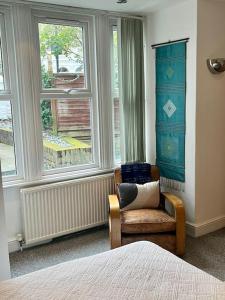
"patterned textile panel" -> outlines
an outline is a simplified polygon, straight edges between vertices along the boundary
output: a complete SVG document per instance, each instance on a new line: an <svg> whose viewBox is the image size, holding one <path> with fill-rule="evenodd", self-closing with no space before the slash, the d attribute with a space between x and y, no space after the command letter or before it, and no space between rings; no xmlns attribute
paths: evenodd
<svg viewBox="0 0 225 300"><path fill-rule="evenodd" d="M161 176L171 179L183 182L185 181L185 113L186 91L186 43L178 43L175 44L163 46L156 49L156 141L157 163L160 169Z"/></svg>
<svg viewBox="0 0 225 300"><path fill-rule="evenodd" d="M132 183L143 184L151 181L151 165L147 163L129 163L131 164L127 164L121 165L121 168L122 182L128 183Z"/></svg>

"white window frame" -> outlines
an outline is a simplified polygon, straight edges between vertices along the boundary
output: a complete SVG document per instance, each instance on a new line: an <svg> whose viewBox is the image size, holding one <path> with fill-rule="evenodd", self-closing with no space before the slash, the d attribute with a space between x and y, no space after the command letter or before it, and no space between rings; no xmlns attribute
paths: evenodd
<svg viewBox="0 0 225 300"><path fill-rule="evenodd" d="M21 129L20 116L20 106L18 100L17 77L17 68L15 56L14 31L13 33L11 14L11 9L8 7L0 6L0 18L2 54L3 69L5 90L0 92L0 101L10 101L11 105L11 110L13 122L13 135L14 145L15 161L16 175L3 175L3 183L19 180L23 179L24 170L23 155L23 150Z"/></svg>
<svg viewBox="0 0 225 300"><path fill-rule="evenodd" d="M9 67L9 80L11 91L12 110L14 125L14 140L16 152L17 170L17 176L6 176L4 186L25 185L64 180L71 178L77 178L107 172L111 172L115 165L113 151L112 95L111 82L111 64L110 60L111 52L110 29L111 19L116 25L120 24L120 18L112 15L92 10L72 8L61 6L23 3L19 1L0 4L0 13L4 14L6 27L7 44ZM95 162L91 164L67 167L43 171L43 145L40 106L41 99L64 99L71 99L92 98L92 133L92 140L94 144L92 150ZM49 21L57 22L61 20L62 24L82 24L86 26L88 32L85 36L87 45L84 49L88 52L86 66L86 85L84 89L75 89L69 95L63 90L54 90L42 89L39 44L38 22ZM4 68L6 75L6 62ZM6 96L0 94L0 98Z"/></svg>
<svg viewBox="0 0 225 300"><path fill-rule="evenodd" d="M118 21L115 19L111 19L110 25L111 29L111 64L113 64L113 47L114 49L113 40L113 27L117 27L118 39L118 51L119 49L119 34ZM119 97L119 86L118 89L115 91L112 84L112 94L113 98L115 97ZM118 53L118 68L120 68L119 61L119 50ZM113 73L113 66L112 68L112 75Z"/></svg>
<svg viewBox="0 0 225 300"><path fill-rule="evenodd" d="M114 74L113 65L114 61L113 52L114 45L113 44L113 27L117 27L118 41L118 75L119 85L118 89L115 90L113 85L113 81L111 79L112 85L112 120L114 123L114 112L113 101L115 97L119 98L120 104L120 111L121 109L121 83L120 78L121 80L120 72L121 68L120 57L120 51L119 53L120 45L120 20L112 18L110 21L110 26L111 38L110 43L111 41L111 75L112 79L114 78ZM122 159L122 151L120 151L121 153L121 159L119 160L115 160L115 145L114 136L115 138L114 124L112 125L113 135L113 153L114 165L118 167L119 166L120 166ZM122 131L120 127L120 140L122 140ZM121 125L121 121L120 119L120 123Z"/></svg>
<svg viewBox="0 0 225 300"><path fill-rule="evenodd" d="M36 105L36 110L39 114L38 123L36 135L39 141L40 160L39 164L43 166L40 171L42 178L56 174L61 174L75 172L82 170L91 170L99 167L98 129L98 108L96 91L95 62L95 58L94 51L95 45L93 37L94 36L93 27L94 29L93 17L83 16L72 14L63 14L63 19L61 13L44 11L33 11L34 22L33 31L33 38L35 42L35 47L36 51L34 57L34 63L38 66L38 72L33 73L33 77L39 88L40 93L36 93L36 97L35 101ZM92 105L91 118L92 140L92 147L93 163L59 168L55 168L50 170L44 170L43 165L43 151L42 130L42 126L40 114L40 99L82 99L86 99L90 97ZM86 79L86 88L73 90L73 93L69 94L66 91L57 89L42 89L41 74L40 49L38 25L40 23L47 23L67 25L75 26L76 25L82 25L84 29L85 46L84 47Z"/></svg>

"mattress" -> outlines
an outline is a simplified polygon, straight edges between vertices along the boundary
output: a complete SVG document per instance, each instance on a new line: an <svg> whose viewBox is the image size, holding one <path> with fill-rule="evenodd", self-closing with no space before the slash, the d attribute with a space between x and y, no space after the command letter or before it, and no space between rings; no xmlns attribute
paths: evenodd
<svg viewBox="0 0 225 300"><path fill-rule="evenodd" d="M143 241L135 243L96 255L67 262L13 279L0 283L0 300L13 299L37 299L41 300L76 299L111 299L168 299L186 299L190 300L195 299L209 300L210 299L225 299L225 283L224 283L202 271L156 245L152 243Z"/></svg>

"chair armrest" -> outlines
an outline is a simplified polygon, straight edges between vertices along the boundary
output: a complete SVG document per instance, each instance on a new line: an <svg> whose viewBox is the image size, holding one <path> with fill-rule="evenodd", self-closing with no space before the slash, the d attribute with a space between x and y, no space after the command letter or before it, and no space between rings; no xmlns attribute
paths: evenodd
<svg viewBox="0 0 225 300"><path fill-rule="evenodd" d="M175 212L176 226L176 237L177 243L176 241L177 247L177 255L183 256L182 255L184 254L185 246L185 211L184 207L183 202L179 197L170 193L164 192L165 193L161 193L166 201L168 201L173 207Z"/></svg>
<svg viewBox="0 0 225 300"><path fill-rule="evenodd" d="M121 246L121 227L120 214L120 210L119 201L117 195L109 195L109 231L110 235L111 247L113 249L117 247Z"/></svg>
<svg viewBox="0 0 225 300"><path fill-rule="evenodd" d="M175 211L180 208L180 209L184 209L183 201L177 196L173 194L166 192L162 192L164 193L160 193L163 195L164 199L170 203L171 203L175 210Z"/></svg>
<svg viewBox="0 0 225 300"><path fill-rule="evenodd" d="M111 212L118 214L118 212L120 217L120 207L118 198L116 194L114 195L109 195L109 204L110 212L113 211Z"/></svg>

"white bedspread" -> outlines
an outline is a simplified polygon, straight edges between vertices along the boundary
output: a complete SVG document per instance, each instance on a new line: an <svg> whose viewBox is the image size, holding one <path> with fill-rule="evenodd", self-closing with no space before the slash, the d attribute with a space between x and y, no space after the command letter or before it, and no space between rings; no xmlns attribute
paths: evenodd
<svg viewBox="0 0 225 300"><path fill-rule="evenodd" d="M64 263L20 277L0 283L0 299L19 299L23 300L32 299L46 300L71 299L111 299L164 299L168 300L173 299L189 299L187 300L198 299L207 300L212 299L216 299L220 300L225 299L225 284L204 272L192 266L181 259L166 251L156 245L149 242L138 242L110 251L89 257L75 260Z"/></svg>

